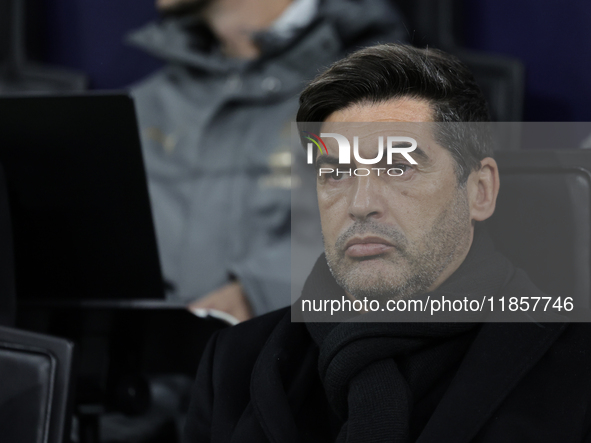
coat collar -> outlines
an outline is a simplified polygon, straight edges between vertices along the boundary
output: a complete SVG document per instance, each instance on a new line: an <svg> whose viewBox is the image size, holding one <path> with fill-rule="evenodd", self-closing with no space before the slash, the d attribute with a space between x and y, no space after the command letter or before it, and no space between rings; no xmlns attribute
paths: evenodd
<svg viewBox="0 0 591 443"><path fill-rule="evenodd" d="M518 383L538 362L568 325L568 318L551 312L538 312L534 314L519 312L510 323L484 323L462 362L452 382L417 441L419 443L446 441L461 443L471 441L490 418L501 403ZM546 296L529 280L524 272L518 269L509 283L499 295L508 298L514 296Z"/></svg>
<svg viewBox="0 0 591 443"><path fill-rule="evenodd" d="M283 82L295 76L301 84L302 77L311 78L316 75L319 66L336 60L342 49L342 44L334 23L330 21L317 20L291 42L286 43L284 47L274 47L255 60L242 60L225 57L218 50L209 52L197 49L194 40L199 38L199 32L192 30L201 25L194 18L186 18L165 21L161 23L150 23L126 36L126 42L170 63L183 66L216 75L246 74L260 75L260 70L270 64L283 74L280 78ZM267 42L262 32L258 38L271 48L271 44ZM268 62L272 57L272 63Z"/></svg>
<svg viewBox="0 0 591 443"><path fill-rule="evenodd" d="M303 323L291 323L291 310L288 308L285 315L274 330L264 346L255 364L251 378L251 403L254 408L255 414L267 438L274 443L281 443L298 442L298 430L294 419L289 397L285 387L294 380L286 380L280 368L286 364L298 364L300 374L309 371L317 371L317 365L316 360L311 361L306 356L309 352L301 352L302 346L309 351L313 347L313 343L307 332Z"/></svg>
<svg viewBox="0 0 591 443"><path fill-rule="evenodd" d="M536 364L566 327L566 323L552 323L538 324L530 323L488 323L483 325L481 330L467 354L447 391L417 441L419 443L450 441L457 443L468 442L472 440L519 381Z"/></svg>
<svg viewBox="0 0 591 443"><path fill-rule="evenodd" d="M524 314L521 322L509 323L484 323L447 391L417 441L421 443L448 441L459 443L471 441L491 417L502 402L523 377L533 368L567 326L565 318L551 314L539 314L535 319ZM251 377L251 399L257 418L269 441L278 443L297 441L298 430L293 417L293 406L290 401L290 394L284 387L292 385L297 376L287 380L281 369L287 365L298 365L298 374L317 372L317 361L309 357L317 355L316 348L303 323L292 323L289 309L269 338L258 358ZM540 292L528 281L517 277L509 286L510 293L518 292L531 294ZM296 383L298 389L306 389L305 384Z"/></svg>
<svg viewBox="0 0 591 443"><path fill-rule="evenodd" d="M295 46L308 46L306 57L286 62L290 69L305 73L304 78L311 78L316 74L319 66L327 65L332 59L325 54L334 52L331 47L335 42L337 51L342 51L342 45L353 47L379 41L406 41L406 32L399 14L388 0L304 0L294 3L269 30L258 34L257 39L262 39L263 58L272 57L274 65L283 63L285 55L289 56ZM177 64L215 74L221 74L252 69L258 73L261 63L235 60L225 57L215 49L215 38L200 19L194 16L186 16L181 18L167 19L160 22L152 22L126 36L126 42L170 63ZM277 35L277 26L284 27L286 19L293 28L288 37ZM303 80L300 74L298 81Z"/></svg>

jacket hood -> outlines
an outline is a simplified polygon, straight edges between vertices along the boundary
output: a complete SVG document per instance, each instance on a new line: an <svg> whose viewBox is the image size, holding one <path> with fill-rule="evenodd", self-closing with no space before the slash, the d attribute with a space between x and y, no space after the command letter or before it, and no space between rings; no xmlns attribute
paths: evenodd
<svg viewBox="0 0 591 443"><path fill-rule="evenodd" d="M285 40L267 31L259 33L255 37L261 48L261 59L278 56L299 40L313 28L321 26L331 27L340 40L342 47L354 49L371 43L406 40L400 14L387 0L319 0L316 16L310 24ZM160 22L152 22L126 36L126 42L168 62L208 71L225 71L246 66L251 62L224 57L218 49L215 38L204 23L193 17L164 19Z"/></svg>

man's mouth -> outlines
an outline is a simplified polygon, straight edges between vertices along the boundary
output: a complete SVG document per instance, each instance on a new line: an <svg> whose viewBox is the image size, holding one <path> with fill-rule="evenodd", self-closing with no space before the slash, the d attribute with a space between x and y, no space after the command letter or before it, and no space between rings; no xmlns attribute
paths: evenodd
<svg viewBox="0 0 591 443"><path fill-rule="evenodd" d="M373 236L369 236L367 237L355 237L348 241L345 246L345 253L348 257L357 258L375 256L383 254L395 248L394 245L381 237Z"/></svg>

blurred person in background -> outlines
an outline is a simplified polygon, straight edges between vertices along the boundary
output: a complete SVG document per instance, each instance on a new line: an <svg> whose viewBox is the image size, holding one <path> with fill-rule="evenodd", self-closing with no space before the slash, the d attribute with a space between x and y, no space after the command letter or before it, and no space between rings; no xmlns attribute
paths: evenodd
<svg viewBox="0 0 591 443"><path fill-rule="evenodd" d="M290 195L291 181L290 126L298 107L298 96L305 84L323 68L353 50L379 42L403 41L406 34L400 16L388 0L156 0L163 19L158 23L151 23L128 37L130 43L168 62L165 68L131 88L137 109L162 268L169 287L168 299L185 303L192 309L214 309L228 313L240 321L290 304L290 238L291 218Z"/></svg>

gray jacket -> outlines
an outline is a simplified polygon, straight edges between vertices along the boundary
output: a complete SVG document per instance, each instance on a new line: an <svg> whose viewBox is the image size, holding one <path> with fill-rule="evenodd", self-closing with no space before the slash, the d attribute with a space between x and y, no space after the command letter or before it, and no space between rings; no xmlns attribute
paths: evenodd
<svg viewBox="0 0 591 443"><path fill-rule="evenodd" d="M260 314L290 304L290 238L291 216L290 193L290 122L294 120L298 105L298 96L308 80L346 52L371 43L404 40L404 35L399 16L386 0L328 0L319 4L316 18L293 36L283 40L268 34L259 35L263 55L255 61L245 62L225 58L216 51L215 43L197 22L189 20L168 20L158 24L150 24L130 36L128 41L169 62L166 67L132 88L137 109L159 249L164 276L176 288L168 295L172 300L190 302L224 285L233 276L242 282L255 314Z"/></svg>

